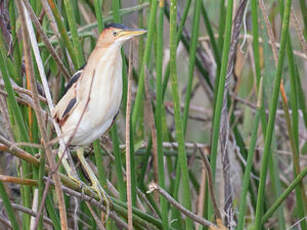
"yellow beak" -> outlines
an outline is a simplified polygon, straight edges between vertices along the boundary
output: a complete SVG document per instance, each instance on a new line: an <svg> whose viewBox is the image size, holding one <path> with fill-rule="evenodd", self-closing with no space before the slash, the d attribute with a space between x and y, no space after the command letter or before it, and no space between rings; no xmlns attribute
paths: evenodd
<svg viewBox="0 0 307 230"><path fill-rule="evenodd" d="M129 37L127 36L132 37L139 36L146 33L148 31L141 29L134 29L134 28L132 29L128 28L130 29L126 29L122 31L119 33L119 37L127 37L125 36Z"/></svg>

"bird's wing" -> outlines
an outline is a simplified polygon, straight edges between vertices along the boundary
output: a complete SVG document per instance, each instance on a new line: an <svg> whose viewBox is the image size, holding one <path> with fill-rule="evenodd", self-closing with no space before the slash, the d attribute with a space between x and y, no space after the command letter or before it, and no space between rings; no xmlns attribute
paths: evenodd
<svg viewBox="0 0 307 230"><path fill-rule="evenodd" d="M80 77L82 73L83 69L80 69L72 76L66 87L64 91L64 95L57 104L53 110L52 113L53 118L62 126L73 111L77 104L77 93L75 87L76 84L80 78Z"/></svg>
<svg viewBox="0 0 307 230"><path fill-rule="evenodd" d="M73 75L70 79L65 88L64 91L63 95L65 95L67 92L72 86L80 77L82 73L85 66L84 64L77 72L73 74Z"/></svg>

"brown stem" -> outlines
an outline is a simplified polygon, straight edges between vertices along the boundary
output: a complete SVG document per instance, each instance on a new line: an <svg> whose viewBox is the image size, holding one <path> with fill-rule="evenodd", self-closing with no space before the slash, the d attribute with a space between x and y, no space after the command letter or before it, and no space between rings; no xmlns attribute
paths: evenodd
<svg viewBox="0 0 307 230"><path fill-rule="evenodd" d="M210 197L211 197L214 210L216 218L218 219L222 219L221 214L218 207L215 195L213 183L212 177L212 173L209 161L208 160L205 153L202 148L199 148L201 154L200 154L203 160L204 165L207 172L208 182Z"/></svg>
<svg viewBox="0 0 307 230"><path fill-rule="evenodd" d="M131 101L131 95L132 71L131 72L132 64L131 62L132 60L131 56L132 52L132 47L130 44L130 57L129 61L128 78L128 90L127 95L126 116L126 167L127 187L127 197L128 217L128 228L129 230L133 230L132 206L132 201L131 182L131 176L130 147L130 129Z"/></svg>

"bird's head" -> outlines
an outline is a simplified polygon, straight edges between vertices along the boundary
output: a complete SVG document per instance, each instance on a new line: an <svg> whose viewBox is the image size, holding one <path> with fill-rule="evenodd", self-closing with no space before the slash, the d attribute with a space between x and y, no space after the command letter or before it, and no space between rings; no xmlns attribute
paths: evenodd
<svg viewBox="0 0 307 230"><path fill-rule="evenodd" d="M143 34L146 33L146 30L133 28L130 28L124 25L120 24L112 23L113 24L108 24L102 32L100 36L98 41L101 45L106 46L116 43L120 45L124 43L126 41L132 38Z"/></svg>

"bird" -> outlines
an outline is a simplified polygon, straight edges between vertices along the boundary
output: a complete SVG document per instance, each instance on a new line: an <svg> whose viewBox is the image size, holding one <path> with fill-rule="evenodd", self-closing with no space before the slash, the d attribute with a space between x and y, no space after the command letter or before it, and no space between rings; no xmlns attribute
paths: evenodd
<svg viewBox="0 0 307 230"><path fill-rule="evenodd" d="M88 59L86 64L71 77L64 91L64 94L52 111L52 116L59 125L62 132L62 139L66 146L71 145L77 147L77 156L90 179L93 188L97 193L100 199L106 199L106 195L94 173L88 164L84 156L84 146L88 145L101 136L111 127L119 111L121 103L123 87L122 84L122 63L121 48L124 43L133 38L146 33L145 29L130 28L122 24L113 23L106 25L99 36L95 47ZM73 174L71 168L66 161L63 165L67 172L69 177L78 181ZM60 150L64 155L64 149Z"/></svg>

